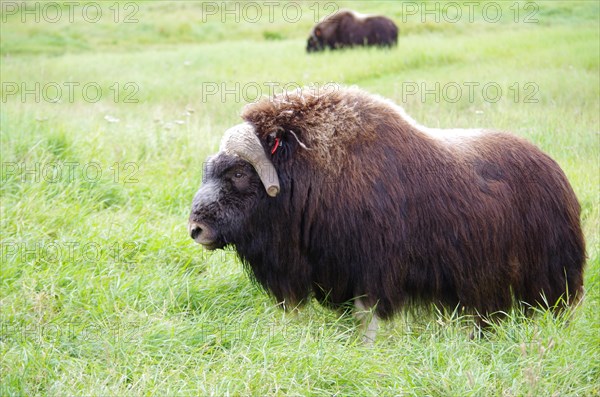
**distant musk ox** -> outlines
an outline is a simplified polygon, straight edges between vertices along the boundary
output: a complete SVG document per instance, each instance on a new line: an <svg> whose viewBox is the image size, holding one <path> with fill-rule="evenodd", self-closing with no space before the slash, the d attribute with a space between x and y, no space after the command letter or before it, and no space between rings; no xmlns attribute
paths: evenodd
<svg viewBox="0 0 600 397"><path fill-rule="evenodd" d="M508 133L482 130L432 129L416 124L399 105L351 87L324 93L311 88L282 94L246 106L242 113L243 123L227 130L218 153L207 161L202 185L194 198L188 225L192 239L209 249L233 246L253 279L288 308L314 297L327 307L340 308L352 301L358 309L372 310L372 320L363 320L369 340L374 337L377 318L387 319L406 305L424 303L465 308L468 312L485 316L510 309L514 302L561 307L581 297L585 250L580 223L580 207L571 186L557 163L530 143Z"/></svg>
<svg viewBox="0 0 600 397"><path fill-rule="evenodd" d="M367 45L368 46L386 46L390 47L397 44L398 28L392 20L383 16L374 16L361 14L348 10L341 10L327 17L312 28L307 45L307 52L312 52L324 50L326 48L334 49L347 47Z"/></svg>

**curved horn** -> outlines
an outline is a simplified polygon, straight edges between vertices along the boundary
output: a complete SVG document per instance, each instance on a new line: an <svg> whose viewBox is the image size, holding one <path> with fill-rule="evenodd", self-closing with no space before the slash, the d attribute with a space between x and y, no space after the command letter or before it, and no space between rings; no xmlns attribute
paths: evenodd
<svg viewBox="0 0 600 397"><path fill-rule="evenodd" d="M274 197L279 193L280 187L277 172L273 164L267 157L253 126L247 122L235 126L227 130L222 139L220 146L220 150L228 154L236 155L250 163L254 168L258 174L269 196Z"/></svg>

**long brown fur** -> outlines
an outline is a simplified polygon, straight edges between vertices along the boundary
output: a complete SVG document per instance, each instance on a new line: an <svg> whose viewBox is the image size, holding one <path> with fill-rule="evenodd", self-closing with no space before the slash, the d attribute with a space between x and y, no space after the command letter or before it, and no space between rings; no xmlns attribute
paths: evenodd
<svg viewBox="0 0 600 397"><path fill-rule="evenodd" d="M325 48L334 49L357 46L377 46L390 47L397 44L398 32L398 28L392 20L384 16L370 15L362 15L350 10L339 10L339 11L325 18L312 28L307 44L307 51L310 52L324 50Z"/></svg>
<svg viewBox="0 0 600 397"><path fill-rule="evenodd" d="M287 144L287 152L277 150L271 158L281 180L281 193L274 199L265 197L249 223L248 236L232 242L255 279L278 299L292 305L304 301L313 294L324 304L336 307L358 296L382 318L389 317L410 302L432 302L451 306L460 305L480 314L509 310L515 300L533 305L554 304L561 298L571 303L582 289L585 248L580 222L580 206L567 178L555 161L528 142L509 133L490 131L434 131L418 125L393 103L356 89L342 89L325 93L305 89L248 105L243 109L242 118L254 125L266 152L271 153L273 133Z"/></svg>

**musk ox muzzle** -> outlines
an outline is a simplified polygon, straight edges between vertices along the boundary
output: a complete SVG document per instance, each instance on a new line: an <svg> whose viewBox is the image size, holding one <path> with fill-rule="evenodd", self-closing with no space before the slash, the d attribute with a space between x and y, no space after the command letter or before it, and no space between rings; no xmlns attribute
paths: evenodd
<svg viewBox="0 0 600 397"><path fill-rule="evenodd" d="M192 239L196 242L208 248L213 249L216 239L215 232L203 223L189 220L188 227L189 233Z"/></svg>
<svg viewBox="0 0 600 397"><path fill-rule="evenodd" d="M219 238L218 234L214 227L210 225L195 214L198 214L200 209L210 205L218 200L218 186L210 183L204 183L195 196L193 201L191 214L188 223L188 232L191 238L197 243L202 245L209 250L219 248L223 245L218 244Z"/></svg>

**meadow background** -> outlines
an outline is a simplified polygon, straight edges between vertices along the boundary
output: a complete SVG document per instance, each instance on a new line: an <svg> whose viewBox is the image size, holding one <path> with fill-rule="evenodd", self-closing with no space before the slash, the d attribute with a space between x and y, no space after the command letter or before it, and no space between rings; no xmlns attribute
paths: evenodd
<svg viewBox="0 0 600 397"><path fill-rule="evenodd" d="M1 1L1 55L0 152L1 158L0 395L284 395L591 396L600 394L600 204L599 3L595 1L480 2L462 3L430 2L261 2L249 3L148 1L50 3ZM361 345L355 322L312 303L298 312L285 313L250 281L232 251L206 252L189 238L186 227L191 200L200 183L203 160L217 150L222 131L238 122L243 104L285 88L330 82L355 85L397 101L420 123L433 127L482 127L509 130L532 141L557 160L567 174L581 202L588 254L585 282L588 296L569 321L542 311L529 320L516 313L478 339L468 339L473 325L457 313L437 313L426 308L409 311L383 326L372 349ZM399 45L392 50L362 49L306 55L306 36L315 20L341 7L390 16L400 27Z"/></svg>

